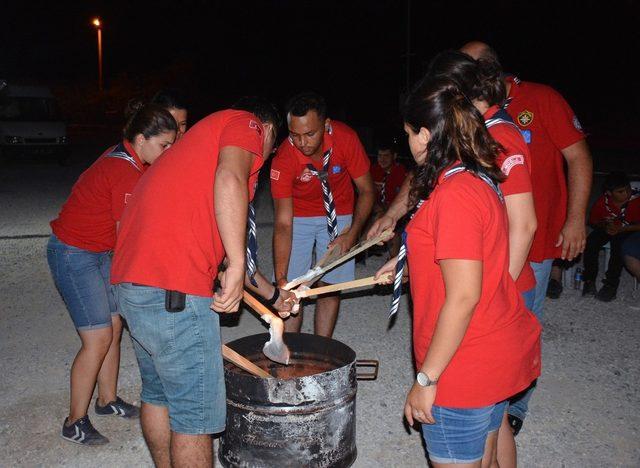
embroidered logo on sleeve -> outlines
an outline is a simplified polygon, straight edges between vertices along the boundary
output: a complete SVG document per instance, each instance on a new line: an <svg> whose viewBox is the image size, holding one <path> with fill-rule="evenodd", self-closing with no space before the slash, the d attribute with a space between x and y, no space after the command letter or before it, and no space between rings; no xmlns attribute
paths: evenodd
<svg viewBox="0 0 640 468"><path fill-rule="evenodd" d="M514 166L520 165L524 165L524 159L523 155L513 155L507 158L506 158L501 167L502 171L507 177Z"/></svg>
<svg viewBox="0 0 640 468"><path fill-rule="evenodd" d="M127 204L130 197L131 197L131 193L125 193L124 197L124 201L125 205Z"/></svg>
<svg viewBox="0 0 640 468"><path fill-rule="evenodd" d="M256 121L252 120L250 120L249 125L250 128L255 129L257 133L261 136L262 136L262 128Z"/></svg>
<svg viewBox="0 0 640 468"><path fill-rule="evenodd" d="M270 178L273 180L279 180L280 175L280 171L274 170L276 169L271 169L270 174Z"/></svg>
<svg viewBox="0 0 640 468"><path fill-rule="evenodd" d="M528 110L524 110L518 114L517 119L520 125L523 126L527 126L531 124L533 120L534 116L533 112L532 112Z"/></svg>

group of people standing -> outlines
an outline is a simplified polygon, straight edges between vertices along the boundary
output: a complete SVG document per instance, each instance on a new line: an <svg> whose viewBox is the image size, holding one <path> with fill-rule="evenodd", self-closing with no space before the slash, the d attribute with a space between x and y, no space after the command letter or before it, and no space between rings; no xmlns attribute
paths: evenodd
<svg viewBox="0 0 640 468"><path fill-rule="evenodd" d="M405 415L410 423L421 422L429 458L435 467L452 464L516 466L514 434L520 430L535 381L540 374L540 342L542 302L553 257L573 258L584 249L586 201L591 184L591 160L578 121L562 97L550 88L503 74L495 52L483 43L469 43L459 51L442 52L432 62L426 75L410 92L403 107L404 126L416 169L388 193L396 164L381 158L375 184L369 160L355 132L344 123L329 118L324 98L312 92L297 94L285 106L288 137L279 145L269 171L274 204L274 284L258 271L254 198L259 171L272 152L281 122L277 108L260 98L243 98L230 108L207 116L182 135L168 105L150 103L133 113L124 129L123 141L107 151L79 179L53 228L47 252L54 279L83 342L71 372L71 410L61 429L63 437L73 442L94 444L108 442L90 423L86 413L97 381L96 413L135 417L139 410L116 396L122 316L128 323L142 379L140 418L145 439L156 466L211 466L212 458L211 434L224 430L226 406L218 314L237 311L246 287L285 317L294 312L295 296L281 287L304 272L330 248L348 251L362 235L371 237L409 217L407 227L398 237L397 254L376 273L393 275L395 310L407 262L413 306L413 341L417 379L407 395ZM339 294L317 299L314 332L331 337L341 304ZM330 284L355 278L353 260L326 274L321 281ZM285 321L287 331L300 331L301 311ZM379 213L371 228L363 232L377 199ZM565 188L563 160L567 160L569 189Z"/></svg>

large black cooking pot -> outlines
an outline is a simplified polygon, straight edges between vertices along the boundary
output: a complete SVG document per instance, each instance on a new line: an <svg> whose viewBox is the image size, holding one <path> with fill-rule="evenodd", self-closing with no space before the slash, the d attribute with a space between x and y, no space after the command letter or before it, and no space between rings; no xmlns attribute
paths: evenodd
<svg viewBox="0 0 640 468"><path fill-rule="evenodd" d="M268 334L251 335L226 344L231 348L271 373L277 378L265 379L252 376L230 363L225 363L227 402L226 432L222 435L219 457L225 467L348 467L356 460L355 427L355 407L357 386L355 352L349 347L339 341L315 335L287 333L284 339L291 351L291 362L289 366L282 366L267 359L262 353L262 347L269 338Z"/></svg>

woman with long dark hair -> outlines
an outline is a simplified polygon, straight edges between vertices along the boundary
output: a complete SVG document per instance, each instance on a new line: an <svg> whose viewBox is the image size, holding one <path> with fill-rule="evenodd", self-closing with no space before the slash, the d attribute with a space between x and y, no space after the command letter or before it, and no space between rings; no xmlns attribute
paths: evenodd
<svg viewBox="0 0 640 468"><path fill-rule="evenodd" d="M139 416L139 409L118 397L117 393L122 325L116 306L115 290L110 283L111 256L116 240L117 224L137 182L146 170L175 140L177 125L171 114L158 105L138 103L130 107L121 142L110 148L83 173L75 184L57 219L51 221L52 233L47 246L47 257L54 282L64 301L82 343L72 365L70 379L70 410L62 428L62 438L82 445L100 445L109 442L92 425L86 414L97 382L98 396L95 403L96 415L113 415L130 418Z"/></svg>
<svg viewBox="0 0 640 468"><path fill-rule="evenodd" d="M489 135L482 117L470 99L450 80L428 77L414 89L405 102L404 120L410 148L417 165L411 188L411 197L417 208L406 230L406 247L413 304L413 340L415 364L419 371L414 384L407 396L405 415L410 423L421 422L430 460L436 468L459 464L476 467L495 462L497 435L508 398L527 387L540 373L539 323L526 308L509 273L509 247L506 213L499 185L505 178L495 161L501 147ZM404 248L400 255L386 264L377 273L377 277L395 271L398 286Z"/></svg>

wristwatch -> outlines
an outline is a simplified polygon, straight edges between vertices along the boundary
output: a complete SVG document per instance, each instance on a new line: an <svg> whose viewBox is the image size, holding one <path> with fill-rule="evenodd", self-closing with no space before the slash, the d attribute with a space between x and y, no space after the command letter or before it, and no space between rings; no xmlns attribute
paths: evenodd
<svg viewBox="0 0 640 468"><path fill-rule="evenodd" d="M430 379L428 375L422 372L419 372L416 377L416 381L420 386L425 387L431 386L436 384L438 379L432 380Z"/></svg>

